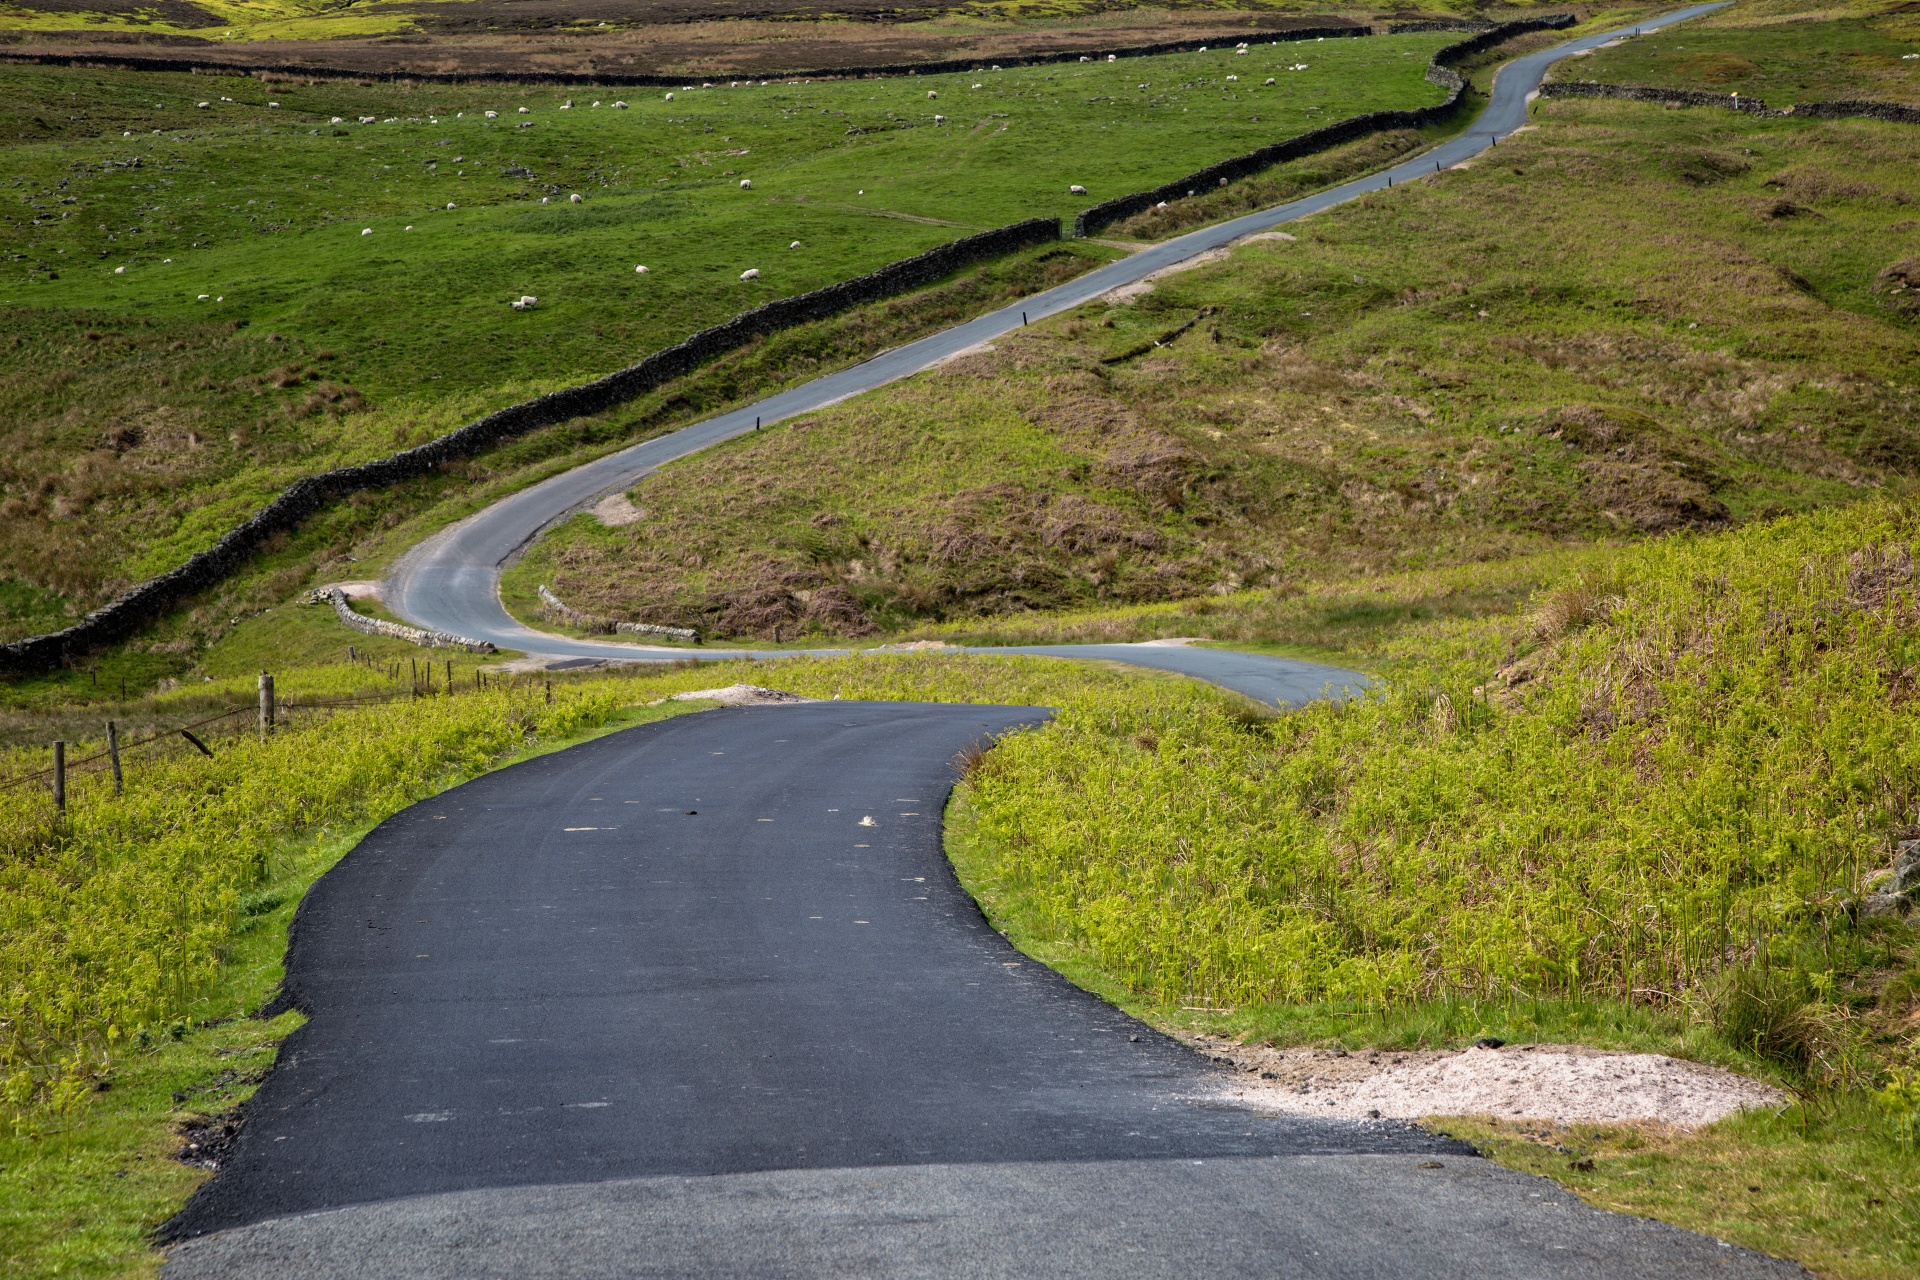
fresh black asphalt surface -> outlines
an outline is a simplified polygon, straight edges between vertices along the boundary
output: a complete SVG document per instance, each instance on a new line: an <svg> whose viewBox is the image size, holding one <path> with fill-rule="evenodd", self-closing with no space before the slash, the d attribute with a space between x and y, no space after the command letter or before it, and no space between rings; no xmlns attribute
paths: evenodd
<svg viewBox="0 0 1920 1280"><path fill-rule="evenodd" d="M1046 719L1034 708L827 702L702 712L642 726L496 772L408 809L377 828L309 893L295 924L285 993L311 1020L287 1040L222 1169L172 1224L168 1280L325 1276L1176 1276L1782 1276L1798 1271L1675 1229L1589 1210L1550 1184L1495 1168L1412 1126L1264 1116L1209 1100L1223 1069L1115 1011L1009 947L959 886L942 853L941 820L958 750Z"/></svg>

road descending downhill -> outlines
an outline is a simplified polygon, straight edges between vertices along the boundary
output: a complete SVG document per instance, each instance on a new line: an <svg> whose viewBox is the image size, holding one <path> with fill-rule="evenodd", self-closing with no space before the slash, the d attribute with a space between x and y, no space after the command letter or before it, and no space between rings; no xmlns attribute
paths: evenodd
<svg viewBox="0 0 1920 1280"><path fill-rule="evenodd" d="M168 1280L325 1277L1374 1276L1782 1277L1800 1270L1662 1225L1590 1210L1550 1183L1501 1170L1410 1124L1261 1115L1215 1101L1226 1071L1019 954L988 924L949 868L940 836L957 751L1046 720L1040 708L821 702L712 710L637 727L484 776L388 819L313 887L295 922L283 997L311 1016L285 1043L219 1172L169 1227Z"/></svg>
<svg viewBox="0 0 1920 1280"><path fill-rule="evenodd" d="M385 585L384 600L398 614L414 623L523 652L565 659L682 660L688 650L550 636L527 627L509 615L498 597L501 567L546 529L606 496L632 487L659 466L726 440L906 378L1028 323L1083 305L1117 288L1251 235L1468 160L1525 124L1528 102L1551 63L1636 32L1648 32L1725 7L1722 0L1576 39L1519 58L1499 69L1490 101L1468 131L1390 169L1161 243L1051 289L835 373L583 465L511 495L416 545L396 563ZM1280 700L1216 677L1225 669L1217 650L1191 649L1156 655L1152 665L1215 681L1270 702ZM1233 655L1240 671L1264 662L1275 679L1292 688L1313 679L1363 687L1366 681L1346 671L1327 676L1283 659ZM768 651L702 651L715 657L769 657Z"/></svg>

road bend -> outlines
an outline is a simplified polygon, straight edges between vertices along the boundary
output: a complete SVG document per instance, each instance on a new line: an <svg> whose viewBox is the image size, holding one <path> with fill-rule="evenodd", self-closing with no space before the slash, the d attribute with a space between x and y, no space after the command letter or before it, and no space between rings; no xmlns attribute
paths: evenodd
<svg viewBox="0 0 1920 1280"><path fill-rule="evenodd" d="M1499 69L1490 100L1468 131L1394 167L1282 205L1199 230L1146 249L1068 282L835 373L583 465L509 496L416 546L398 562L385 584L385 603L401 616L419 624L555 660L684 660L687 649L575 639L538 632L509 615L498 596L501 568L543 531L608 494L629 489L660 466L723 441L909 377L1033 321L1070 310L1113 290L1246 237L1329 209L1374 191L1430 176L1482 153L1525 123L1528 103L1551 64L1631 34L1649 32L1725 7L1717 3L1694 6L1603 33L1584 36L1514 60ZM1364 687L1364 677L1277 658L1217 657L1218 651L1194 648L1140 655L1109 644L1100 656L1185 672L1281 705L1297 704L1299 692ZM699 657L779 657L765 650L698 650Z"/></svg>
<svg viewBox="0 0 1920 1280"><path fill-rule="evenodd" d="M307 894L293 928L285 998L309 1015L252 1101L226 1163L171 1225L167 1280L417 1277L1391 1277L1786 1277L1799 1270L1668 1226L1590 1209L1549 1182L1500 1169L1412 1125L1262 1114L1219 1100L1229 1071L1118 1011L1015 950L983 917L943 857L941 828L956 752L1046 719L1033 708L825 702L689 713L497 771L406 810L379 826Z"/></svg>

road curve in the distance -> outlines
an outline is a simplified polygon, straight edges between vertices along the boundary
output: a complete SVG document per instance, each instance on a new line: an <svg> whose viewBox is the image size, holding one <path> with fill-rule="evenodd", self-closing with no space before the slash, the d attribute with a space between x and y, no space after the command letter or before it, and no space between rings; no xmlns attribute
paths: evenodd
<svg viewBox="0 0 1920 1280"><path fill-rule="evenodd" d="M414 623L523 652L563 659L684 660L689 650L568 638L535 631L511 616L498 598L501 567L545 529L605 495L629 488L661 465L769 424L819 409L907 377L1032 321L1077 307L1115 289L1252 234L1338 206L1370 192L1423 178L1478 154L1524 124L1529 100L1552 63L1632 33L1652 31L1726 6L1722 0L1576 39L1519 58L1499 69L1490 101L1468 131L1391 169L1164 242L1058 286L838 372L569 470L499 501L415 546L400 559L385 582L384 600L393 611ZM1236 655L1229 665L1216 650L1184 649L1156 654L1149 665L1185 672L1281 705L1297 700L1257 692L1243 676L1258 666L1267 672L1253 687L1358 689L1367 681L1354 673L1276 658ZM700 657L772 657L768 651L700 650ZM1132 661L1118 646L1107 645L1103 657ZM1226 664L1240 674L1222 680Z"/></svg>

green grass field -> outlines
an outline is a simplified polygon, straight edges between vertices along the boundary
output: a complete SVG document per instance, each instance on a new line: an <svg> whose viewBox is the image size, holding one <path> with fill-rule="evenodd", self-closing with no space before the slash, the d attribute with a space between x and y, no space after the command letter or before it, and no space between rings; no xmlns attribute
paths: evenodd
<svg viewBox="0 0 1920 1280"><path fill-rule="evenodd" d="M0 116L11 199L0 233L13 249L0 276L0 572L13 635L179 562L295 476L427 438L491 408L609 371L739 311L863 272L975 230L1075 209L1360 110L1435 101L1422 73L1440 35L1295 46L955 76L640 93L573 94L542 88L282 86L241 79L0 68ZM530 312L508 306L523 294L541 300Z"/></svg>
<svg viewBox="0 0 1920 1280"><path fill-rule="evenodd" d="M1904 490L1920 466L1913 416L1920 389L1920 318L1888 275L1912 253L1920 131L1887 123L1770 121L1619 102L1543 101L1535 125L1471 167L1361 200L1181 275L1124 305L1097 304L996 343L998 350L664 468L629 494L649 518L619 529L582 516L538 546L509 573L510 599L547 581L568 603L597 613L743 635L862 634L940 622L974 635L1045 626L1035 615L1497 559L1557 546L1721 524L1854 500L1884 485ZM1345 164L1340 153L1275 170L1247 184L1278 195ZM1249 195L1212 196L1237 213ZM1150 344L1194 321L1167 347Z"/></svg>
<svg viewBox="0 0 1920 1280"><path fill-rule="evenodd" d="M1830 13L1808 14L1804 20L1783 20L1754 5L1739 5L1705 22L1691 23L1560 63L1551 78L1652 85L1757 97L1779 110L1798 102L1864 99L1920 105L1920 60L1908 56L1920 52L1920 25L1894 5L1889 16L1817 21Z"/></svg>

